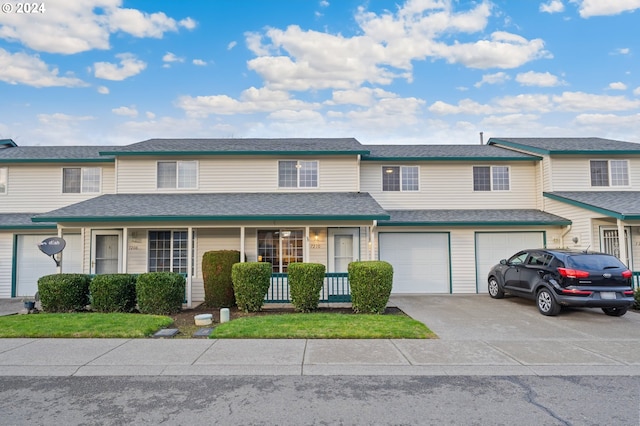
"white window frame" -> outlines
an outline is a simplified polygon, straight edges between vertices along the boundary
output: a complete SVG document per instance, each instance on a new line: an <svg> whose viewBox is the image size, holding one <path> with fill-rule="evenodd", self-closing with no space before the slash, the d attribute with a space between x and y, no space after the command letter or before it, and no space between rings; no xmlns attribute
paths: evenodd
<svg viewBox="0 0 640 426"><path fill-rule="evenodd" d="M589 162L589 168L590 186L594 188L621 187L629 187L630 183L630 167L629 160L625 159L590 159ZM607 173L608 185L593 185L593 180L591 175L592 171L592 162L596 161L601 162L606 162L607 166ZM612 171L612 162L624 163L626 167L626 182L622 184L618 184L614 182Z"/></svg>
<svg viewBox="0 0 640 426"><path fill-rule="evenodd" d="M472 167L472 185L473 192L506 192L511 191L511 173L510 166L496 165L477 165ZM489 168L490 173L489 178L490 190L483 190L475 189L475 175L473 172L476 168ZM496 183L496 177L494 174L494 170L498 168L504 168L507 170L508 182L508 189L495 189Z"/></svg>
<svg viewBox="0 0 640 426"><path fill-rule="evenodd" d="M420 167L416 165L384 165L381 169L382 176L381 179L381 190L384 192L416 192L420 191ZM387 170L392 168L399 168L399 190L391 189L384 189L384 177ZM417 189L409 189L405 188L403 178L406 172L411 169L417 170Z"/></svg>
<svg viewBox="0 0 640 426"><path fill-rule="evenodd" d="M199 162L196 160L159 160L156 164L156 188L160 190L189 190L198 189L199 181ZM170 187L160 187L159 165L162 163L168 163L175 164L175 185ZM185 165L188 164L195 164L195 171L194 182L193 186L181 186L184 184L180 177L180 169L181 165Z"/></svg>
<svg viewBox="0 0 640 426"><path fill-rule="evenodd" d="M102 189L102 167L62 167L62 181L61 190L62 194L97 194L101 193ZM80 188L79 192L65 192L65 170L70 170L68 169L80 170ZM98 186L96 191L90 191L85 188L85 172L88 172L90 170L98 170Z"/></svg>
<svg viewBox="0 0 640 426"><path fill-rule="evenodd" d="M315 189L319 188L320 174L320 165L318 160L278 160L278 167L277 174L278 185L277 183L279 189ZM281 163L291 163L295 162L296 174L296 186L282 186L280 180ZM315 186L301 186L301 174L303 163L315 163L315 169L316 173L315 180Z"/></svg>
<svg viewBox="0 0 640 426"><path fill-rule="evenodd" d="M0 167L0 195L6 195L8 192L8 168L6 167Z"/></svg>
<svg viewBox="0 0 640 426"><path fill-rule="evenodd" d="M272 273L286 273L289 264L295 262L304 262L305 243L304 245L305 237L304 230L297 228L269 229L271 228L260 228L256 230L256 252L258 256L258 261L271 261L272 265ZM269 259L269 256L262 257L261 253L267 253L260 248L261 238L261 233L273 233L272 242L277 238L277 246L272 246L272 252L277 263L272 262L273 259ZM300 243L300 247L285 247L286 242ZM300 254L291 252L300 249ZM296 233L297 235L290 239L292 233Z"/></svg>
<svg viewBox="0 0 640 426"><path fill-rule="evenodd" d="M177 233L186 233L187 238L186 240L188 245L189 231L186 229L152 229L147 231L147 272L175 272L187 274L184 272L175 271L177 268L174 262L180 258L174 258L174 245L176 240L175 235ZM164 268L160 269L156 268L151 268L151 232L170 232L169 261L169 269ZM192 277L196 277L196 264L195 260L196 246L196 235L195 231L192 231L192 266L191 264L192 272ZM188 247L184 258L188 260Z"/></svg>

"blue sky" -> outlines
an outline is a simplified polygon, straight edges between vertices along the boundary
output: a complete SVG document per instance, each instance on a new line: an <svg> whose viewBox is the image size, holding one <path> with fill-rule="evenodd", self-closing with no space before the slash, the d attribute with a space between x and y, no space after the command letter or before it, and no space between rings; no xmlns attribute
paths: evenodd
<svg viewBox="0 0 640 426"><path fill-rule="evenodd" d="M0 14L0 138L11 138L20 145L96 145L127 144L151 138L355 137L363 143L476 144L482 131L486 138L528 136L594 136L640 142L640 38L638 34L640 0L495 0L491 1L417 0L181 0L130 1L116 0L46 0L30 13L17 13L21 5L13 0L4 0Z"/></svg>

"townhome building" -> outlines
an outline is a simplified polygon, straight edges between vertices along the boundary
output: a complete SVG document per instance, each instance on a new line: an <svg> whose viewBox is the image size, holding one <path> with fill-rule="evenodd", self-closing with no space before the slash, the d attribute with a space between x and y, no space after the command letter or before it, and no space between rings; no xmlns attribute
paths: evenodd
<svg viewBox="0 0 640 426"><path fill-rule="evenodd" d="M287 265L292 262L318 262L326 265L328 281L344 279L350 261L379 259L389 261L394 267L393 293L417 294L440 293L485 293L489 267L518 250L533 247L565 247L609 251L633 267L635 242L640 246L640 193L632 190L640 188L640 144L602 139L491 138L486 145L363 145L354 138L308 139L153 139L124 146L18 146L13 140L0 140L0 298L34 295L39 276L57 272L108 273L180 272L187 280L186 303L203 301L202 255L209 250L240 250L244 261L264 261L273 264L272 288L286 279ZM67 245L54 261L38 250L38 243L51 236L63 237ZM339 300L341 290L326 289L329 299Z"/></svg>

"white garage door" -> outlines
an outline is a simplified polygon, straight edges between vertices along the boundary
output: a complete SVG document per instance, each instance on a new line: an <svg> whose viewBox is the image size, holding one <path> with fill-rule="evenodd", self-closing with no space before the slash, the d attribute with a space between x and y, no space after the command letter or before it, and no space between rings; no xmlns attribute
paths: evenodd
<svg viewBox="0 0 640 426"><path fill-rule="evenodd" d="M450 280L449 235L445 233L379 233L380 259L391 263L394 269L394 277L392 293L450 293Z"/></svg>
<svg viewBox="0 0 640 426"><path fill-rule="evenodd" d="M17 240L16 255L16 297L28 296L33 297L37 291L37 280L42 276L56 273L56 266L54 261L39 250L38 244L45 239L57 235L18 235ZM81 272L82 266L80 249L81 247L81 239L79 234L77 235L65 235L66 246L63 253L63 266L62 271L72 273Z"/></svg>
<svg viewBox="0 0 640 426"><path fill-rule="evenodd" d="M544 241L544 233L540 231L526 232L482 233L476 233L475 237L476 255L476 284L478 293L487 293L487 276L491 268L502 259L506 259L520 250L543 247Z"/></svg>

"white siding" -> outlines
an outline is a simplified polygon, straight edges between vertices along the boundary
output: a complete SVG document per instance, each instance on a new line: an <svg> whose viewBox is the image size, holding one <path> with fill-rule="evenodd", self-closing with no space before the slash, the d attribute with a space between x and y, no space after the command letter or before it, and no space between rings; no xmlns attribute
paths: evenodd
<svg viewBox="0 0 640 426"><path fill-rule="evenodd" d="M77 163L63 164L57 163L55 164L32 165L12 164L8 166L8 190L6 195L0 195L0 213L30 212L37 213L49 211L101 195L114 192L114 163L105 164L99 163ZM85 194L62 194L62 171L63 167L101 167L101 192Z"/></svg>
<svg viewBox="0 0 640 426"><path fill-rule="evenodd" d="M166 190L166 192L266 192L289 191L354 192L358 190L358 173L356 157L324 157L304 158L305 160L318 159L319 188L278 188L278 160L295 159L299 158L269 157L217 156L219 157L185 157L178 160L198 160L198 188L186 190ZM159 191L156 187L156 166L158 158L146 157L118 158L118 193L146 193ZM161 158L169 161L174 158Z"/></svg>
<svg viewBox="0 0 640 426"><path fill-rule="evenodd" d="M13 254L13 234L9 232L0 232L0 298L11 298L12 282Z"/></svg>
<svg viewBox="0 0 640 426"><path fill-rule="evenodd" d="M554 200L548 199L545 201L547 212L566 218L571 219L572 223L571 227L568 233L561 238L553 239L548 242L548 246L553 247L583 249L599 247L599 238L597 234L594 235L593 229L591 223L593 218L601 216L597 213ZM574 243L572 238L577 238L578 242Z"/></svg>
<svg viewBox="0 0 640 426"><path fill-rule="evenodd" d="M613 191L640 190L640 159L636 158L621 156L596 156L559 156L553 157L551 164L551 170L553 181L552 191ZM629 160L629 186L623 187L619 186L599 187L592 187L590 175L590 160Z"/></svg>
<svg viewBox="0 0 640 426"><path fill-rule="evenodd" d="M539 190L537 174L538 163L528 161L505 164L486 163L430 162L420 164L420 190L413 192L382 192L382 166L399 164L392 162L361 162L361 191L370 193L384 209L481 209L500 208L521 209L538 208L537 201ZM473 169L474 165L505 165L510 167L510 191L473 191ZM417 163L403 163L402 165L416 165Z"/></svg>

